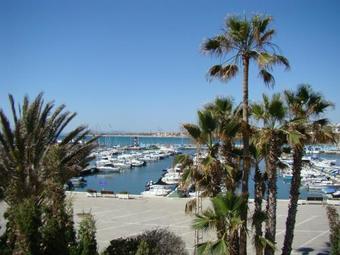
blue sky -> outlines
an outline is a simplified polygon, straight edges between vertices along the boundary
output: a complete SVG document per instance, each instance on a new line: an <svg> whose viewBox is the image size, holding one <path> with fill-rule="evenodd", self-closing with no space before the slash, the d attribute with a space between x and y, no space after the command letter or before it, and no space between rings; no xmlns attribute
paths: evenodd
<svg viewBox="0 0 340 255"><path fill-rule="evenodd" d="M213 36L221 31L225 17L229 14L245 14L264 13L274 16L273 26L278 31L274 40L289 59L292 67L291 71L285 73L281 67L275 68L276 85L274 89L267 89L258 78L256 70L252 67L250 81L250 97L252 101L259 99L262 93L271 93L294 87L300 83L308 83L337 105L339 104L340 42L340 4L338 0L328 1L315 0L283 1L237 0L231 1L213 0L161 0L102 0L98 1L90 0L33 0L1 0L0 8L0 106L8 111L7 94L12 93L18 101L26 94L32 98L42 90L45 94L46 99L66 104L68 110L77 112L78 116L71 125L88 124L90 128L100 131L109 130L141 131L158 130L178 130L182 123L196 121L196 109L218 96L233 96L236 103L241 100L240 77L226 84L216 81L209 83L206 78L207 68L218 61L212 57L201 55L200 46L204 38ZM339 106L327 115L332 121L340 122Z"/></svg>

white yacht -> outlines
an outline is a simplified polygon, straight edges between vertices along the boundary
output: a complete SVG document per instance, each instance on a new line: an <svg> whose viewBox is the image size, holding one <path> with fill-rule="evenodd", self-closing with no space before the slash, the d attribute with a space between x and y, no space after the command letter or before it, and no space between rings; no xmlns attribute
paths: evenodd
<svg viewBox="0 0 340 255"><path fill-rule="evenodd" d="M326 188L340 188L340 184L336 184L331 181L325 180L323 180L319 182L318 181L314 181L307 184L307 187L310 189L320 190Z"/></svg>
<svg viewBox="0 0 340 255"><path fill-rule="evenodd" d="M118 167L116 167L112 164L106 164L102 166L97 166L97 170L98 168L99 172L110 173L118 173L120 172L120 168Z"/></svg>
<svg viewBox="0 0 340 255"><path fill-rule="evenodd" d="M69 180L72 184L72 185L77 186L79 186L86 183L86 180L82 177L74 177Z"/></svg>
<svg viewBox="0 0 340 255"><path fill-rule="evenodd" d="M181 181L182 177L182 174L177 172L169 172L164 175L161 180L165 183L170 184L177 184Z"/></svg>
<svg viewBox="0 0 340 255"><path fill-rule="evenodd" d="M131 161L131 166L134 167L138 167L146 165L145 164L145 162L143 161L138 160L134 159L132 160Z"/></svg>
<svg viewBox="0 0 340 255"><path fill-rule="evenodd" d="M146 196L164 196L168 195L171 191L171 189L164 185L152 185L149 190L142 192L141 195Z"/></svg>
<svg viewBox="0 0 340 255"><path fill-rule="evenodd" d="M131 168L131 164L128 163L124 161L113 161L113 165L116 167L117 167L121 169L126 169Z"/></svg>

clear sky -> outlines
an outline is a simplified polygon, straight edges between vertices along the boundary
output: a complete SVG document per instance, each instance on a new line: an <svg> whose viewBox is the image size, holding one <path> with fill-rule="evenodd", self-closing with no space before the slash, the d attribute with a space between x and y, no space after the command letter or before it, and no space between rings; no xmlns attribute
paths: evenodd
<svg viewBox="0 0 340 255"><path fill-rule="evenodd" d="M273 27L277 29L277 35L274 40L289 59L292 67L291 72L284 72L281 67L275 68L276 85L274 89L267 89L258 78L254 68L251 69L250 86L250 100L258 100L263 92L272 93L288 88L295 88L298 83L308 83L338 106L328 114L332 121L340 122L340 88L339 84L340 64L340 2L336 0L331 1L313 0L284 0L279 1L241 0L134 0L0 0L0 106L8 111L7 94L12 93L18 101L27 93L32 99L38 92L43 91L47 99L54 99L57 104L65 103L68 110L77 112L78 116L72 125L88 124L90 128L100 131L109 130L141 131L178 130L182 123L196 121L196 109L218 96L233 96L237 103L241 100L241 79L235 79L226 84L216 81L209 83L206 79L207 69L218 60L201 54L200 47L203 39L215 35L221 31L225 17L229 14L245 14L264 13L274 16Z"/></svg>

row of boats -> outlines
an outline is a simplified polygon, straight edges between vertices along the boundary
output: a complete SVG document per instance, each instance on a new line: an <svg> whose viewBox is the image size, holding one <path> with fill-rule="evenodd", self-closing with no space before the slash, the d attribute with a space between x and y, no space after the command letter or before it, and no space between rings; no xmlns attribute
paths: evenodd
<svg viewBox="0 0 340 255"><path fill-rule="evenodd" d="M174 167L163 170L163 173L160 179L155 183L153 181L149 181L146 185L145 187L145 191L141 193L141 195L146 196L166 196L176 189L177 185L178 185L182 178L183 173L181 168L181 164L176 164Z"/></svg>
<svg viewBox="0 0 340 255"><path fill-rule="evenodd" d="M127 169L141 167L156 161L161 160L173 155L180 153L178 148L161 146L157 147L142 148L137 145L130 148L122 148L118 146L110 148L100 149L92 153L94 160L91 168L84 170L87 174L91 174L95 173L104 174L122 173ZM320 153L308 153L311 152L320 152L320 149L313 147L305 147L306 156L302 159L304 163L301 174L302 178L302 186L309 190L313 190L320 191L331 197L336 198L340 197L340 166L336 166L336 160L319 157ZM169 196L177 191L177 187L183 176L180 163L175 166L162 171L164 172L158 182L149 181L146 185L145 191L141 193L144 196ZM290 181L293 175L292 170L293 159L289 156L284 156L279 159L286 166L280 171L285 180ZM76 177L69 180L69 186L84 186L86 183L86 178L82 177ZM189 191L186 195L190 196L196 194ZM198 160L196 155L193 162Z"/></svg>
<svg viewBox="0 0 340 255"><path fill-rule="evenodd" d="M330 197L335 198L340 198L340 166L336 165L336 159L326 159L318 156L312 155L314 156L307 156L303 157L303 164L301 172L301 185L305 188L311 191L320 191ZM293 160L289 157L281 157L280 160L285 166L281 171L281 173L284 179L290 181L293 175L292 166Z"/></svg>
<svg viewBox="0 0 340 255"><path fill-rule="evenodd" d="M158 149L137 150L133 150L127 151L114 148L107 150L97 151L92 155L96 158L95 163L95 167L99 172L106 173L118 173L131 168L144 166L148 163L160 160L166 158L175 154L180 153L172 147L162 147Z"/></svg>
<svg viewBox="0 0 340 255"><path fill-rule="evenodd" d="M336 146L322 145L318 146L312 145L308 146L305 146L304 150L305 154L313 155L322 153L327 154L340 154L340 148Z"/></svg>
<svg viewBox="0 0 340 255"><path fill-rule="evenodd" d="M321 192L332 198L340 198L340 166L336 165L336 159L327 159L314 155L312 156L307 156L303 157L303 167L301 172L302 182L302 186L311 191L316 191ZM161 178L155 183L151 181L147 183L145 192L140 193L144 196L167 196L175 190L181 180L183 175L180 164L175 165L177 166L165 170ZM280 160L285 166L281 171L282 176L286 181L290 181L293 175L292 166L293 161L291 156L280 157ZM190 192L186 195L190 196L195 194L194 192ZM197 161L197 157L194 157L194 162Z"/></svg>
<svg viewBox="0 0 340 255"><path fill-rule="evenodd" d="M95 159L88 168L82 171L81 176L75 177L70 179L67 185L66 189L71 189L74 187L81 187L86 185L86 178L83 176L94 174L110 174L119 173L123 172L128 169L146 166L147 164L161 160L173 155L181 153L174 147L154 147L142 148L137 146L130 148L121 147L117 146L118 147L106 148L101 148L91 154L91 157Z"/></svg>

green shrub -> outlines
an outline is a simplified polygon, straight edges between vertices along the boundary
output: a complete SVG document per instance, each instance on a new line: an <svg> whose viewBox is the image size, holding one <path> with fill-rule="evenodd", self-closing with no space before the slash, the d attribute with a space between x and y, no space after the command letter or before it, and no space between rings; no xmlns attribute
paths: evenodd
<svg viewBox="0 0 340 255"><path fill-rule="evenodd" d="M18 247L15 248L22 252L28 255L33 254L31 255L36 255L41 254L41 249L40 245L41 241L41 236L39 230L40 225L41 227L41 213L40 208L35 205L34 199L25 199L22 203L11 209L15 209L10 211L14 217L15 227L17 231L21 234L16 236L17 242Z"/></svg>
<svg viewBox="0 0 340 255"><path fill-rule="evenodd" d="M44 255L60 255L58 254L69 255L70 253L70 247L76 246L76 239L73 220L73 212L71 203L62 199L58 200L54 200L53 206L44 206L43 224L41 228L43 239Z"/></svg>
<svg viewBox="0 0 340 255"><path fill-rule="evenodd" d="M340 218L338 213L337 212L336 208L335 208L331 206L327 206L327 213L329 222L330 232L330 239L331 253L332 255L336 255L340 254Z"/></svg>
<svg viewBox="0 0 340 255"><path fill-rule="evenodd" d="M149 255L150 253L150 249L148 244L145 240L141 240L141 242L140 242L137 250L136 255Z"/></svg>
<svg viewBox="0 0 340 255"><path fill-rule="evenodd" d="M12 253L12 247L9 247L7 241L8 239L6 231L0 238L0 254L3 255L11 255Z"/></svg>
<svg viewBox="0 0 340 255"><path fill-rule="evenodd" d="M89 215L83 217L83 218L80 224L78 234L78 254L81 255L94 255L98 254L97 250L96 233L95 221L93 215L89 214Z"/></svg>
<svg viewBox="0 0 340 255"><path fill-rule="evenodd" d="M185 245L182 239L166 229L157 229L155 230L147 231L137 236L124 239L122 238L116 239L111 241L109 247L105 250L104 255L169 255L183 255L187 254L185 249Z"/></svg>
<svg viewBox="0 0 340 255"><path fill-rule="evenodd" d="M110 244L104 252L103 255L135 255L136 251L137 252L139 244L139 240L136 240L138 239L131 237L133 238L121 238L115 239L110 242Z"/></svg>

